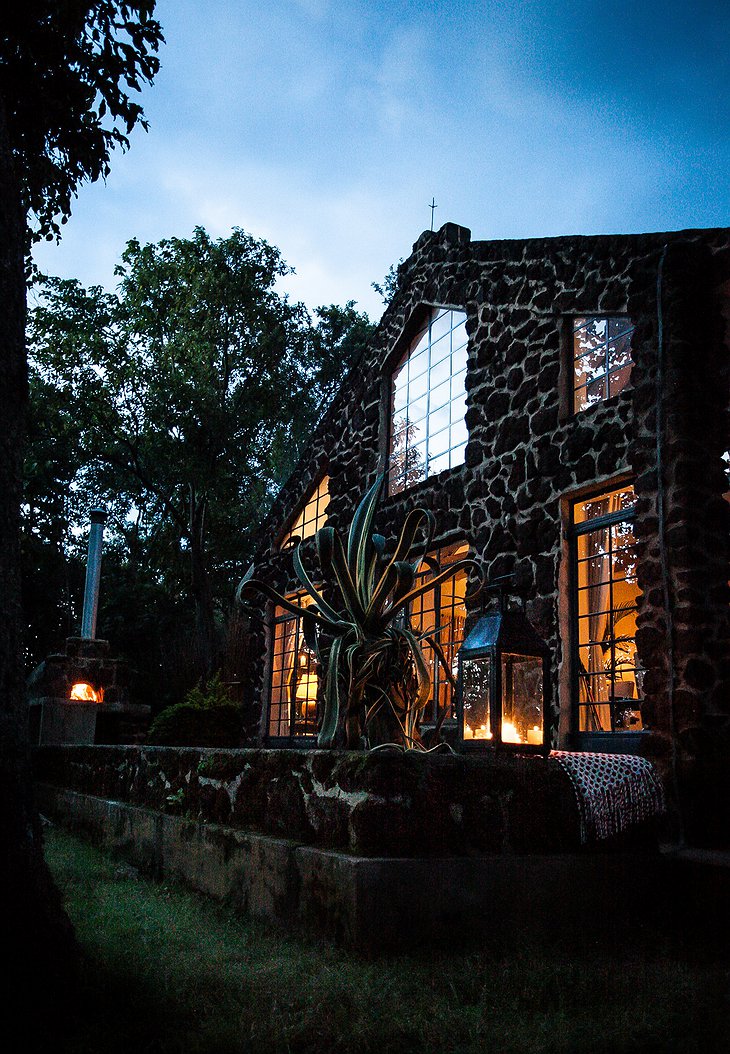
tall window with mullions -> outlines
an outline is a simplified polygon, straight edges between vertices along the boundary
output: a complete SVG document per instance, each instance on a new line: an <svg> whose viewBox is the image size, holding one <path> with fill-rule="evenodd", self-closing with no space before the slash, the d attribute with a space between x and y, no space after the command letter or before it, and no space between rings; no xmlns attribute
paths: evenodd
<svg viewBox="0 0 730 1054"><path fill-rule="evenodd" d="M454 717L453 683L457 673L457 652L463 641L466 614L465 597L467 582L466 572L461 571L452 578L430 590L414 601L409 612L412 629L424 640L423 651L431 673L432 691L423 713L423 721L427 724L436 722L444 713L447 720ZM469 552L467 543L457 543L428 554L423 572L415 584L420 584L450 564L467 556ZM427 641L426 637L433 637L440 646L450 677Z"/></svg>
<svg viewBox="0 0 730 1054"><path fill-rule="evenodd" d="M641 730L642 671L637 661L635 637L638 588L636 572L636 544L633 525L635 498L632 486L627 486L573 502L570 534L572 574L573 696L577 711L578 732L633 732Z"/></svg>
<svg viewBox="0 0 730 1054"><path fill-rule="evenodd" d="M270 695L268 730L269 736L277 738L307 736L315 736L317 732L317 713L318 671L315 657L305 643L301 620L284 608L276 607L274 614L272 637ZM300 594L287 597L301 607L310 607L311 601L307 595Z"/></svg>
<svg viewBox="0 0 730 1054"><path fill-rule="evenodd" d="M467 435L465 420L466 398L467 337L465 313L445 308L432 308L412 340L393 375L390 413L389 494L398 493L439 472L463 464Z"/></svg>

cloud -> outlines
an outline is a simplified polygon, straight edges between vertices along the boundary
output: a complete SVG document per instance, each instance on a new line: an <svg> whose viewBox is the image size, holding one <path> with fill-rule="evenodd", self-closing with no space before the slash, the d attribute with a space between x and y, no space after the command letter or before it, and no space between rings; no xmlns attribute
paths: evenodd
<svg viewBox="0 0 730 1054"><path fill-rule="evenodd" d="M728 222L727 141L716 134L724 111L708 102L721 57L703 76L705 121L691 115L693 81L686 61L675 78L685 97L681 106L653 86L651 100L637 82L651 78L640 62L622 65L624 30L606 21L601 39L607 58L594 69L590 26L539 0L519 10L504 2L443 5L278 0L244 7L236 0L160 0L159 9L168 42L158 83L142 97L152 125L149 136L135 134L129 155L114 157L108 185L83 188L60 247L41 245L36 252L42 267L89 282L113 283L113 268L129 236L152 242L171 235L187 237L197 223L224 237L235 224L274 243L297 272L286 287L310 306L356 299L377 317L382 304L370 287L403 255L430 221L427 202L437 197L436 226L448 220L471 226L475 237L520 237L608 230L623 231ZM637 32L627 46L644 46Z"/></svg>

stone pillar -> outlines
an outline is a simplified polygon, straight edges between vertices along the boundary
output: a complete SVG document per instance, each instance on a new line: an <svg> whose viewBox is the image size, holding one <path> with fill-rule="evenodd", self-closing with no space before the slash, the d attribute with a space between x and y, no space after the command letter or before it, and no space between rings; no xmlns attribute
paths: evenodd
<svg viewBox="0 0 730 1054"><path fill-rule="evenodd" d="M728 372L716 278L710 251L694 242L674 242L656 262L657 313L653 332L645 326L641 367L635 371L633 465L636 475L640 599L637 638L638 655L645 668L646 719L654 733L654 751L664 772L675 812L677 836L685 835L689 841L710 843L730 840L719 799L721 795L729 805L727 767L730 762L730 526L730 509L722 496L725 489L722 455L727 445ZM707 814L715 816L716 830L708 829Z"/></svg>

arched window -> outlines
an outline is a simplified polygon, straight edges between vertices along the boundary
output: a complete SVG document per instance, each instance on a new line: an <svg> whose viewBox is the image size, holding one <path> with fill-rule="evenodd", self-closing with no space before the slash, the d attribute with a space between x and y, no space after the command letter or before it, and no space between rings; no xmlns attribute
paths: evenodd
<svg viewBox="0 0 730 1054"><path fill-rule="evenodd" d="M393 375L390 410L389 493L397 493L435 474L463 463L467 434L465 422L466 396L467 338L464 313L446 308L432 308L405 352Z"/></svg>
<svg viewBox="0 0 730 1054"><path fill-rule="evenodd" d="M291 527L285 535L279 548L283 548L292 542L295 538L303 540L314 535L327 522L327 510L329 503L329 476L323 476L319 483L309 495Z"/></svg>

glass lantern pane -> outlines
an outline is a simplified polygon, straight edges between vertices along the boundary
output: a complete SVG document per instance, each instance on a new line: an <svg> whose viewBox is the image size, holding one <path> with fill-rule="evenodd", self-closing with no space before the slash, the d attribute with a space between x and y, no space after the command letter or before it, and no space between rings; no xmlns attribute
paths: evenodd
<svg viewBox="0 0 730 1054"><path fill-rule="evenodd" d="M544 732L543 683L543 662L540 657L506 653L501 656L502 666L502 727L501 738L503 743L542 745Z"/></svg>
<svg viewBox="0 0 730 1054"><path fill-rule="evenodd" d="M489 709L491 657L487 656L476 659L464 659L462 666L463 734L464 740L486 740L492 738Z"/></svg>

